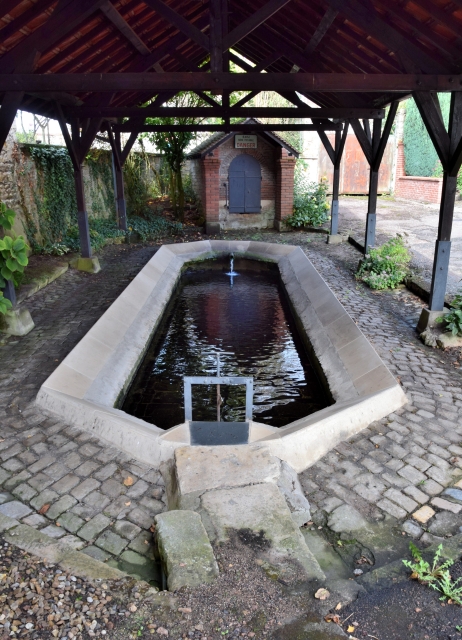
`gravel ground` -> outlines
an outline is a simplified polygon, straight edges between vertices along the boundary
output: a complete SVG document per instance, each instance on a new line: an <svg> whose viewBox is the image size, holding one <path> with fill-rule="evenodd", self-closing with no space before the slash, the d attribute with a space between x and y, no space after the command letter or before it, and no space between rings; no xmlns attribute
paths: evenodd
<svg viewBox="0 0 462 640"><path fill-rule="evenodd" d="M120 620L131 615L130 607L140 598L139 585L143 586L145 591L149 589L147 583L137 583L132 579L125 579L118 582L88 581L62 571L57 565L47 563L9 544L0 538L0 638L16 638L47 639L58 638L67 640L94 637L111 637L112 629L120 624Z"/></svg>

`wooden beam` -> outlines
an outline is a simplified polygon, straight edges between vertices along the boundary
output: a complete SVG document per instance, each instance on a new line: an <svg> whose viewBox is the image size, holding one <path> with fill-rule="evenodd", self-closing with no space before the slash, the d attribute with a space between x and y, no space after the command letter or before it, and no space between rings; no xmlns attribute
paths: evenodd
<svg viewBox="0 0 462 640"><path fill-rule="evenodd" d="M67 127L67 125L60 103L55 103L56 118L60 126L62 134L72 162L74 169L79 171L80 167L76 151L75 150L71 136Z"/></svg>
<svg viewBox="0 0 462 640"><path fill-rule="evenodd" d="M38 16L46 11L50 6L56 2L56 0L44 0L36 4L24 12L1 29L0 35L3 42L26 26L31 21Z"/></svg>
<svg viewBox="0 0 462 640"><path fill-rule="evenodd" d="M212 73L220 72L224 70L223 67L223 29L221 11L221 0L209 0L210 28L210 34L209 38L210 44L210 69Z"/></svg>
<svg viewBox="0 0 462 640"><path fill-rule="evenodd" d="M190 22L184 18L161 0L143 0L147 5L166 20L175 26L180 31L186 35L192 40L208 51L210 50L210 45L209 38Z"/></svg>
<svg viewBox="0 0 462 640"><path fill-rule="evenodd" d="M109 0L108 0L100 7L101 10L110 21L124 36L142 56L150 55L151 52L141 39L112 4Z"/></svg>
<svg viewBox="0 0 462 640"><path fill-rule="evenodd" d="M18 5L18 0L1 0L0 5L0 17L4 17L6 15Z"/></svg>
<svg viewBox="0 0 462 640"><path fill-rule="evenodd" d="M4 95L0 110L0 153L10 131L18 109L24 96L24 92L9 92Z"/></svg>
<svg viewBox="0 0 462 640"><path fill-rule="evenodd" d="M310 40L305 48L304 47L303 53L307 55L313 53L318 46L332 24L338 14L338 11L330 7L329 7L324 15Z"/></svg>
<svg viewBox="0 0 462 640"><path fill-rule="evenodd" d="M335 164L335 151L324 130L320 126L317 130L321 141L329 157L333 164ZM317 121L313 121L315 125L320 124L320 122L316 120Z"/></svg>
<svg viewBox="0 0 462 640"><path fill-rule="evenodd" d="M434 97L429 92L415 91L413 96L429 135L444 169L448 167L450 150L450 139L441 116L441 110L436 106Z"/></svg>
<svg viewBox="0 0 462 640"><path fill-rule="evenodd" d="M152 106L140 107L127 107L97 106L67 107L64 112L70 116L83 118L88 117L118 118L123 117L221 117L227 115L234 117L284 117L325 119L329 118L344 119L355 118L382 119L386 112L382 109L359 109L339 107L329 108L314 108L304 104L299 107L250 107L240 108L235 105L228 108L215 103L213 107L156 107Z"/></svg>
<svg viewBox="0 0 462 640"><path fill-rule="evenodd" d="M291 0L269 0L263 7L256 11L236 28L234 29L224 38L223 45L226 50L231 48L238 42L248 35L281 9L283 7Z"/></svg>
<svg viewBox="0 0 462 640"><path fill-rule="evenodd" d="M240 132L244 132L285 131L319 131L320 125L325 130L336 130L342 127L342 123L334 123L327 121L329 124L322 125L304 124L276 124L272 123L268 124L253 124L233 123L225 125L220 125L214 124L208 125L143 125L138 128L138 132L222 132L220 131L228 132L233 131ZM113 125L113 131L128 132L132 131L133 125L127 123Z"/></svg>
<svg viewBox="0 0 462 640"><path fill-rule="evenodd" d="M355 118L350 120L351 125L358 141L369 165L373 162L372 150L372 146L370 141L363 127L358 119Z"/></svg>
<svg viewBox="0 0 462 640"><path fill-rule="evenodd" d="M368 34L395 52L401 52L413 59L414 62L419 65L420 69L429 73L443 73L447 70L427 52L417 44L415 40L405 37L381 18L371 2L367 1L366 6L358 0L325 0L329 6L345 16L349 21L358 26Z"/></svg>
<svg viewBox="0 0 462 640"><path fill-rule="evenodd" d="M0 59L0 67L3 73L12 73L18 63L32 50L43 51L50 48L69 33L75 31L81 23L96 11L107 0L58 0L56 7L48 20L40 27L30 35L22 40L4 55Z"/></svg>
<svg viewBox="0 0 462 640"><path fill-rule="evenodd" d="M378 172L382 161L385 150L394 121L399 104L397 101L396 101L391 104L387 117L385 124L384 129L380 137L380 141L377 149L374 154L372 169Z"/></svg>
<svg viewBox="0 0 462 640"><path fill-rule="evenodd" d="M162 74L146 72L148 73L122 73L28 74L0 73L0 92L11 91L41 92L46 91L85 92L149 92L156 93L167 91L225 90L234 91L282 91L351 93L382 93L386 92L407 94L416 91L462 91L462 75L384 74L358 74L312 73L295 74L287 73L243 73L239 74L227 73L190 73L182 72Z"/></svg>

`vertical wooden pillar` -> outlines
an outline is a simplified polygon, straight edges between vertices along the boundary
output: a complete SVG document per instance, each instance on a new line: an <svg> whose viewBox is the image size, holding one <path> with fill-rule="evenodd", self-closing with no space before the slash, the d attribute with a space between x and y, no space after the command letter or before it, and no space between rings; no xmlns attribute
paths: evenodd
<svg viewBox="0 0 462 640"><path fill-rule="evenodd" d="M123 166L118 166L118 163L114 160L113 164L115 180L115 194L116 200L117 222L119 230L127 231L126 204L124 189L123 170Z"/></svg>
<svg viewBox="0 0 462 640"><path fill-rule="evenodd" d="M86 208L84 189L83 174L82 166L74 167L74 178L76 193L78 216L78 224L81 249L81 254L83 258L92 258L92 253L89 228L88 215Z"/></svg>
<svg viewBox="0 0 462 640"><path fill-rule="evenodd" d="M5 298L7 298L11 302L14 307L16 303L16 293L15 289L14 282L10 280L6 280L6 285L2 292Z"/></svg>
<svg viewBox="0 0 462 640"><path fill-rule="evenodd" d="M368 208L366 222L366 227L364 247L364 253L367 254L370 248L375 246L376 227L376 217L378 190L379 170L381 161L381 157L378 163L371 162L370 167L369 186L368 197ZM372 147L372 157L375 158L379 147L381 134L381 119L375 119L373 122Z"/></svg>
<svg viewBox="0 0 462 640"><path fill-rule="evenodd" d="M440 206L438 231L435 249L429 305L428 309L423 309L417 330L421 332L429 326L433 325L434 321L443 311L448 276L451 245L451 237L455 200L457 188L457 175L462 163L462 96L457 92L452 92L448 132L445 128L437 95L426 92L415 92L414 97L427 130L437 152L443 168L443 180L441 201Z"/></svg>

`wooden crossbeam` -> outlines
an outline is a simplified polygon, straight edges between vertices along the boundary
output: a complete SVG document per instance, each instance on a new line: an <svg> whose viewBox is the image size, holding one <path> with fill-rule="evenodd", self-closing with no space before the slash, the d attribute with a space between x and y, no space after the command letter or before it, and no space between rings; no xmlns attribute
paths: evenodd
<svg viewBox="0 0 462 640"><path fill-rule="evenodd" d="M327 120L328 124L319 125L307 124L264 124L260 123L256 124L250 124L236 123L217 125L218 124L204 125L143 125L137 128L137 132L223 132L235 131L244 132L285 131L319 131L321 126L325 130L330 130L335 131L342 128L342 123L334 123ZM121 132L131 132L134 126L129 123L113 124L113 130Z"/></svg>
<svg viewBox="0 0 462 640"><path fill-rule="evenodd" d="M450 138L443 121L441 112L436 103L437 97L432 96L429 92L415 91L413 96L423 121L434 146L443 168L447 168L449 163L450 155Z"/></svg>
<svg viewBox="0 0 462 640"><path fill-rule="evenodd" d="M190 22L184 18L161 0L144 0L145 3L165 19L176 27L180 31L186 35L192 40L208 51L210 50L210 46L209 37L206 35Z"/></svg>
<svg viewBox="0 0 462 640"><path fill-rule="evenodd" d="M325 118L347 119L352 118L382 119L386 113L383 109L365 108L354 109L341 107L325 108L316 108L310 107L304 103L299 107L239 107L235 105L231 107L222 106L215 103L213 107L175 107L157 106L136 107L88 106L76 107L70 106L65 108L66 115L73 117L101 117L105 118L136 117L222 117L226 116L237 117L268 117Z"/></svg>
<svg viewBox="0 0 462 640"><path fill-rule="evenodd" d="M253 91L282 91L352 93L371 92L385 92L406 94L416 91L462 91L462 75L386 74L359 74L313 73L294 74L288 73L243 74L223 73L188 73L184 72L161 74L149 73L28 74L0 73L0 91L16 91L117 92L129 91L133 92L190 91L203 90Z"/></svg>
<svg viewBox="0 0 462 640"><path fill-rule="evenodd" d="M109 0L108 0L101 6L101 10L110 21L124 36L142 56L150 55L150 50L136 33L125 20L123 17L112 4Z"/></svg>
<svg viewBox="0 0 462 640"><path fill-rule="evenodd" d="M330 7L329 7L320 22L313 35L307 45L303 51L304 54L309 54L313 53L318 46L332 24L338 14L338 11Z"/></svg>
<svg viewBox="0 0 462 640"><path fill-rule="evenodd" d="M29 9L25 11L19 16L5 26L3 28L0 32L2 41L6 40L28 24L28 23L48 9L57 0L42 0L42 2L35 4ZM17 6L18 2L15 3Z"/></svg>
<svg viewBox="0 0 462 640"><path fill-rule="evenodd" d="M223 45L226 50L229 49L257 28L288 3L291 0L269 0L264 6L255 12L237 27L230 32L223 40Z"/></svg>

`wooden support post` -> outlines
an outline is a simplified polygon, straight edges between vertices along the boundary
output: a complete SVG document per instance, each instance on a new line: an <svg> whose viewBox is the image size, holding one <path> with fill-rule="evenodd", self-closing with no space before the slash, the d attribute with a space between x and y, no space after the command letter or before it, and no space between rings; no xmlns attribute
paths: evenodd
<svg viewBox="0 0 462 640"><path fill-rule="evenodd" d="M88 219L88 215L86 208L84 189L83 174L82 165L78 167L74 167L74 180L75 184L78 214L78 223L81 251L81 256L84 258L92 258L92 253Z"/></svg>
<svg viewBox="0 0 462 640"><path fill-rule="evenodd" d="M11 302L14 307L16 303L16 293L15 289L14 282L10 280L6 280L6 285L2 292L5 298L7 298Z"/></svg>
<svg viewBox="0 0 462 640"><path fill-rule="evenodd" d="M397 110L398 106L398 102L393 102L390 107L383 131L381 131L382 123L382 119L374 119L372 134L371 133L368 119L364 121L364 126L361 125L358 119L352 119L350 122L370 167L368 202L364 248L364 254L368 253L370 248L375 245L376 225L376 216L378 189L379 170Z"/></svg>
<svg viewBox="0 0 462 640"><path fill-rule="evenodd" d="M339 196L340 178L340 166L348 132L349 123L346 121L343 132L336 131L335 136L334 163L333 188L331 210L331 224L330 235L338 235Z"/></svg>
<svg viewBox="0 0 462 640"><path fill-rule="evenodd" d="M120 230L127 231L127 226L126 203L124 191L123 168L126 160L131 149L137 138L138 134L137 130L133 130L123 150L122 148L120 132L113 132L108 124L107 129L108 136L112 151L114 178L114 183L116 203L117 221ZM142 124L138 119L135 123Z"/></svg>
<svg viewBox="0 0 462 640"><path fill-rule="evenodd" d="M340 180L340 166L348 132L349 122L347 121L343 126L343 131L339 128L335 133L335 147L332 146L325 132L322 128L322 120L313 120L313 124L318 127L317 131L322 143L334 166L332 202L331 207L331 221L330 236L338 236L338 230L339 193ZM332 238L327 241L339 242L340 238Z"/></svg>
<svg viewBox="0 0 462 640"><path fill-rule="evenodd" d="M366 222L366 227L364 249L364 253L367 254L370 248L375 246L376 227L376 215L377 207L378 185L380 161L377 167L373 161L370 167L368 199L368 208ZM375 158L379 147L381 134L381 120L373 120L372 147L372 157ZM370 137L369 122L365 127L366 133Z"/></svg>
<svg viewBox="0 0 462 640"><path fill-rule="evenodd" d="M114 162L114 166L116 195L117 224L120 230L127 231L126 204L125 196L124 191L123 168L122 166L118 166L116 162Z"/></svg>
<svg viewBox="0 0 462 640"><path fill-rule="evenodd" d="M449 119L449 131L445 129L437 96L422 92L416 92L414 97L425 125L443 166L443 184L439 215L439 224L434 257L429 305L428 310L424 309L417 330L422 331L428 326L433 324L434 320L443 310L448 276L451 245L451 237L455 200L457 188L457 176L462 160L462 96L457 92L452 92Z"/></svg>

